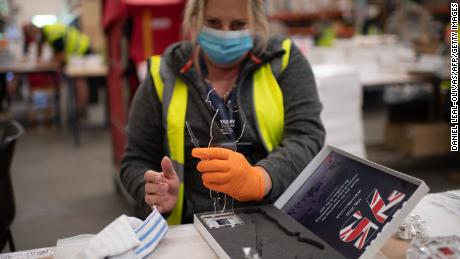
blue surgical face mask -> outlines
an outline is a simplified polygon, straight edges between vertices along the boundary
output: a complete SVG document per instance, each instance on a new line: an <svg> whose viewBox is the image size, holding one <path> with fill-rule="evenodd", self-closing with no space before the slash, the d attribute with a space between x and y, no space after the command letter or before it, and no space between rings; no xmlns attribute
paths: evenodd
<svg viewBox="0 0 460 259"><path fill-rule="evenodd" d="M231 64L239 59L253 48L253 40L249 30L231 31L223 31L214 29L204 26L197 39L198 43L206 54L214 63L222 65Z"/></svg>

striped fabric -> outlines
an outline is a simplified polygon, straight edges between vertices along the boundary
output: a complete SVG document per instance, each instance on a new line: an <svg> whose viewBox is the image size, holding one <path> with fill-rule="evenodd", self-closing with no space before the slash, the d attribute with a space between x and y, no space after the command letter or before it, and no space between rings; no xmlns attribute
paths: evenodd
<svg viewBox="0 0 460 259"><path fill-rule="evenodd" d="M151 214L147 218L140 226L136 228L135 233L141 244L134 249L135 252L138 258L144 258L152 252L158 244L163 238L167 232L168 226L166 222L158 211L154 208Z"/></svg>
<svg viewBox="0 0 460 259"><path fill-rule="evenodd" d="M121 216L107 226L96 235L92 237L83 245L81 250L75 253L75 255L67 258L80 259L101 259L105 258L118 259L142 259L147 257L155 248L165 235L168 229L168 225L159 212L154 208L152 212L144 222L134 217Z"/></svg>
<svg viewBox="0 0 460 259"><path fill-rule="evenodd" d="M107 257L120 255L130 250L135 249L141 244L133 230L132 221L126 215L122 215L112 222L96 235L91 238L81 251L72 258L77 259L102 259ZM143 221L137 219L139 225Z"/></svg>

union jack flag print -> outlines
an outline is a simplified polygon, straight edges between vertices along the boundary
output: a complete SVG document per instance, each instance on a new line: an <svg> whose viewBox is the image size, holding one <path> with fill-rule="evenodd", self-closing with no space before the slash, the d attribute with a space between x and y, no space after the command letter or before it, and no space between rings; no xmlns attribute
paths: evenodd
<svg viewBox="0 0 460 259"><path fill-rule="evenodd" d="M403 201L405 194L395 190L389 195L387 199L388 203L385 203L377 189L373 189L375 190L368 196L367 201L371 209L373 214L377 221L381 223L385 222L389 214L394 210L396 205Z"/></svg>
<svg viewBox="0 0 460 259"><path fill-rule="evenodd" d="M365 217L363 217L361 211L357 210L344 224L344 225L340 231L340 239L345 242L353 242L355 239L356 241L354 244L355 247L361 250L365 245L367 241L377 230L378 226Z"/></svg>

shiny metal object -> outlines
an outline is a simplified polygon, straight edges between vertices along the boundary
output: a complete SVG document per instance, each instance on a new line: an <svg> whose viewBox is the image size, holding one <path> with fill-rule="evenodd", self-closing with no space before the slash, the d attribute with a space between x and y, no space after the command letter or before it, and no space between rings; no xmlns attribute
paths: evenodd
<svg viewBox="0 0 460 259"><path fill-rule="evenodd" d="M425 237L426 233L426 221L422 220L419 215L411 215L399 226L397 232L393 235L396 237L400 239L407 240L409 240L421 238Z"/></svg>
<svg viewBox="0 0 460 259"><path fill-rule="evenodd" d="M449 236L430 238L425 238L413 240L410 247L406 253L407 259L427 259L431 258L442 259L449 259L460 258L460 237L452 235L453 236Z"/></svg>

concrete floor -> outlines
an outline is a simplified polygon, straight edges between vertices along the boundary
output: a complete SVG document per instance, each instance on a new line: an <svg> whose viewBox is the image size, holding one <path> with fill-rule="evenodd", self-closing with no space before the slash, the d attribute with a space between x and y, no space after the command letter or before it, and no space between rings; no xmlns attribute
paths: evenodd
<svg viewBox="0 0 460 259"><path fill-rule="evenodd" d="M55 245L58 239L85 233L96 233L121 214L130 214L131 209L114 189L113 176L116 172L112 160L112 154L109 131L105 130L83 132L81 147L74 147L71 135L67 132L54 129L39 129L35 128L29 130L18 142L12 168L12 176L16 199L17 211L12 227L12 232L18 250L22 250ZM369 159L389 167L424 179L434 192L460 188L460 182L452 180L451 176L460 174L460 164L457 157L447 157L419 160L409 160L391 151L386 150L377 144L381 138L384 114L365 114L365 124L366 140L369 144L367 150ZM2 252L8 252L7 248Z"/></svg>
<svg viewBox="0 0 460 259"><path fill-rule="evenodd" d="M30 130L18 141L12 167L12 178L14 189L17 209L16 214L12 227L13 236L18 250L50 246L55 246L57 239L63 238L85 233L96 233L118 216L129 212L128 208L120 197L115 191L113 180L115 169L113 165L109 132L105 130L88 132L83 133L81 147L75 147L69 134L52 129Z"/></svg>

